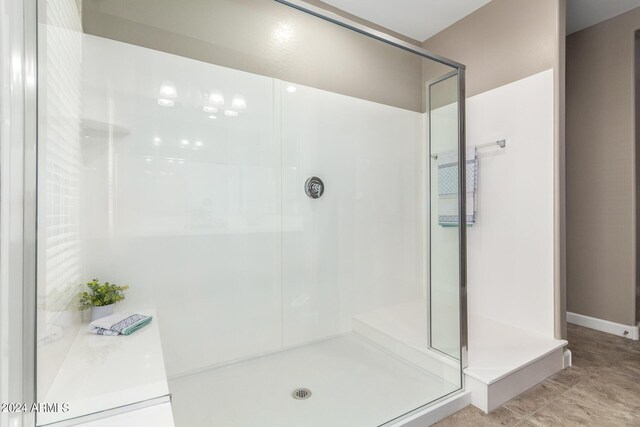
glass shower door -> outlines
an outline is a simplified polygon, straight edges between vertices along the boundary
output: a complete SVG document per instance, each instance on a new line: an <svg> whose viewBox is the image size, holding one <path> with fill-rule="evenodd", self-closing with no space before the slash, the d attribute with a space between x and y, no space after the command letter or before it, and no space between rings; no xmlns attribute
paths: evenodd
<svg viewBox="0 0 640 427"><path fill-rule="evenodd" d="M111 0L39 0L38 261L37 400L70 402L70 412L39 414L38 424L45 425L72 418L170 401L177 426L371 426L387 424L462 389L460 346L460 231L457 226L458 186L456 175L461 107L457 74L450 74L429 85L429 103L425 103L425 66L451 70L461 66L405 44L371 35L347 23L340 24L293 2L266 0L173 2ZM131 287L113 313L152 315L153 321L130 336L106 336L92 333L90 310L80 312L76 298L93 278Z"/></svg>

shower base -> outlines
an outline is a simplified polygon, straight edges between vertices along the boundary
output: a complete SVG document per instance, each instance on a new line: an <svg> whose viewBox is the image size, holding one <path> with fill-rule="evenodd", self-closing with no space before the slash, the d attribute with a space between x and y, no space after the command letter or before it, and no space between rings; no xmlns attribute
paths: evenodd
<svg viewBox="0 0 640 427"><path fill-rule="evenodd" d="M378 426L456 391L458 387L406 362L356 334L351 333L301 347L174 379L169 381L175 422L177 427L215 426L220 427L270 426L285 427L371 427ZM298 388L308 388L312 395L305 399L296 399L291 395Z"/></svg>

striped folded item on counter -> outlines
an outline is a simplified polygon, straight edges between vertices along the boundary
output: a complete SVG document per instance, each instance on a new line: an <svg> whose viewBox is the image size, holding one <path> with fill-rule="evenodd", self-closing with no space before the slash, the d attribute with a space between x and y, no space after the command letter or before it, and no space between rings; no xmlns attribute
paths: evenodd
<svg viewBox="0 0 640 427"><path fill-rule="evenodd" d="M153 317L141 314L119 313L114 313L114 314L98 319L90 323L89 328L89 332L101 335L107 335L111 336L122 335L129 335L140 329L150 323Z"/></svg>

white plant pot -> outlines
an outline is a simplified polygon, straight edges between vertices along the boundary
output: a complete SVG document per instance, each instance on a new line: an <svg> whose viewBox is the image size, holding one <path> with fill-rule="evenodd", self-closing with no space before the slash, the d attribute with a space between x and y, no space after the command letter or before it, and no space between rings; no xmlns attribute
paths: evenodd
<svg viewBox="0 0 640 427"><path fill-rule="evenodd" d="M73 315L74 313L70 310L66 310L62 311L55 311L49 312L47 318L51 319L50 323L56 326L62 327L63 328L67 328L73 325Z"/></svg>
<svg viewBox="0 0 640 427"><path fill-rule="evenodd" d="M109 305L96 307L92 307L91 312L91 321L95 321L96 320L110 315L113 314L115 304L111 304Z"/></svg>

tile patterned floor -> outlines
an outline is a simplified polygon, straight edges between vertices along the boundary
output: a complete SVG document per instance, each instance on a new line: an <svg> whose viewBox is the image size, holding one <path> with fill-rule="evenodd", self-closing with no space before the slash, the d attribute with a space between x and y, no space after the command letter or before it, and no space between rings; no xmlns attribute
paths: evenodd
<svg viewBox="0 0 640 427"><path fill-rule="evenodd" d="M595 426L599 427L618 426L640 426L640 342L618 337L575 325L568 324L568 339L573 358L573 366L553 376L507 403L497 410L487 416L472 405L436 424L437 427L461 426L465 427L502 426L520 426L524 427L541 426Z"/></svg>

